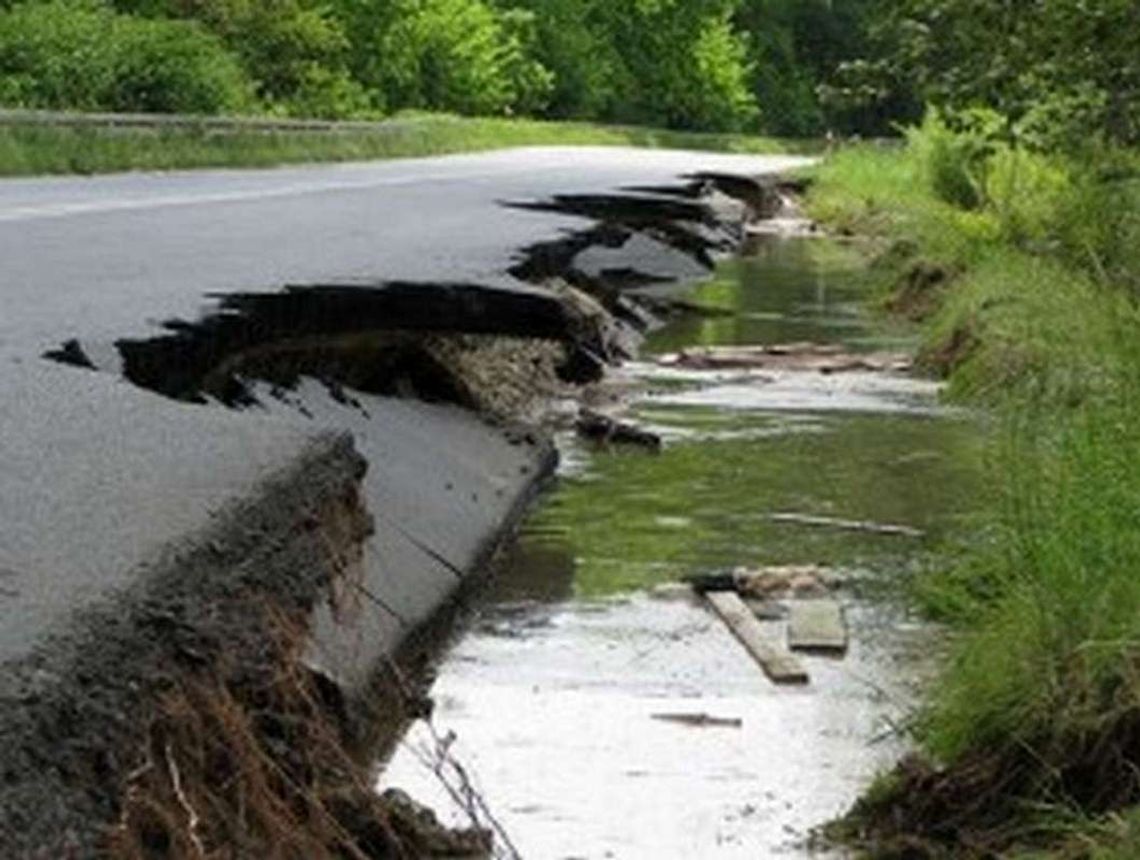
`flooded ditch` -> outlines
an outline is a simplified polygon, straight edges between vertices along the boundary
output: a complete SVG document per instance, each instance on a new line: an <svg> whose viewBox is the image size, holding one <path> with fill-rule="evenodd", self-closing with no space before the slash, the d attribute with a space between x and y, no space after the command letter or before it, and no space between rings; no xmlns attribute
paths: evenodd
<svg viewBox="0 0 1140 860"><path fill-rule="evenodd" d="M795 343L837 345L855 355L908 349L908 334L865 314L859 253L829 240L764 238L682 298L716 312L681 315L650 337L639 358L613 373L591 399L661 436L662 452L593 445L562 432L560 480L528 520L467 627L438 666L432 719L414 723L379 779L379 787L398 786L454 824L470 818L430 767L454 759L523 858L747 857L812 854L809 831L848 807L876 772L894 762L906 745L901 732L936 637L893 599L896 588L940 537L959 526L980 486L979 432L971 419L939 407L937 386L903 373L854 367L836 373L785 366L694 369L665 356L686 348ZM811 684L791 688L772 685L724 625L693 595L667 584L689 577L771 565L809 565L827 572L827 587L843 605L851 645L843 657L803 655ZM893 534L834 527L836 521L906 526ZM783 639L784 620L763 621L774 639Z"/></svg>

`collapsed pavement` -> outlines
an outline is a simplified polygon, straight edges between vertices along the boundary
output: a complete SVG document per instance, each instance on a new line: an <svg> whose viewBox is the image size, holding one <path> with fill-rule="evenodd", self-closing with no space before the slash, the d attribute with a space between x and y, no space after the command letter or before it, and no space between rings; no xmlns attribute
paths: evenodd
<svg viewBox="0 0 1140 860"><path fill-rule="evenodd" d="M329 283L215 297L215 307L197 320L168 320L155 334L107 339L61 338L33 368L12 362L0 372L10 405L1 420L9 467L3 480L7 537L0 558L3 591L0 839L7 856L91 856L108 847L186 857L231 830L198 819L198 809L235 800L194 790L192 745L202 740L172 718L171 709L205 725L219 700L235 706L256 732L278 732L295 744L308 736L265 726L257 678L285 669L301 678L271 707L335 729L347 750L421 706L404 678L430 646L430 623L482 569L556 465L550 438L534 427L536 404L555 387L595 379L607 363L632 353L661 286L705 274L717 255L735 248L765 186L745 178L705 177L655 192L556 198L526 205L590 219L590 225L523 250L511 273L531 286L507 289L472 283ZM373 832L386 812L362 799L359 775L339 774L331 794L314 785L294 786L277 800L307 805L298 824L332 832L318 847L331 852L346 839L373 857L420 851L394 824ZM286 774L352 770L334 755L297 762L261 736L245 754L265 757Z"/></svg>

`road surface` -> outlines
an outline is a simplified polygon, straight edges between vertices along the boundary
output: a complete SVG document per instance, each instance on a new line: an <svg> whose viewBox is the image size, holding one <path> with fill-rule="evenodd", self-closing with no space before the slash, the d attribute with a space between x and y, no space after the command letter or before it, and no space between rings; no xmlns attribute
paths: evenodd
<svg viewBox="0 0 1140 860"><path fill-rule="evenodd" d="M502 202L536 200L558 193L611 191L623 186L671 182L687 171L774 172L800 160L604 148L542 148L427 159L245 171L187 172L0 181L0 381L4 469L0 469L0 568L7 572L0 598L0 658L10 656L96 584L120 582L135 566L281 463L312 430L294 419L181 405L134 388L112 377L43 361L42 352L74 337L94 351L120 338L151 336L162 319L197 319L216 292L279 290L283 285L396 279L469 281L518 289L506 271L520 247L585 223L584 219L506 207Z"/></svg>

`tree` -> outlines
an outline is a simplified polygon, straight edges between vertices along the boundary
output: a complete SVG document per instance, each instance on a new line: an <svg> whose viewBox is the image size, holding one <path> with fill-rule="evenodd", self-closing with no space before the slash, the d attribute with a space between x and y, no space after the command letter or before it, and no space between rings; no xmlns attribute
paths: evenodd
<svg viewBox="0 0 1140 860"><path fill-rule="evenodd" d="M957 109L980 106L996 109L1012 123L1075 139L1099 132L1118 141L1135 142L1140 136L1140 9L1135 0L904 0L892 4L883 0L869 29L870 51L866 59L842 66L833 94L840 98L884 102L904 91L941 106Z"/></svg>
<svg viewBox="0 0 1140 860"><path fill-rule="evenodd" d="M872 0L744 0L735 16L736 25L748 38L753 70L751 84L764 115L765 128L772 133L799 136L817 135L832 126L848 127L852 118L837 114L821 101L818 90L842 61L857 58L866 50L866 20Z"/></svg>
<svg viewBox="0 0 1140 860"><path fill-rule="evenodd" d="M280 105L290 112L311 115L343 116L369 109L371 99L349 75L345 63L349 40L344 28L325 6L310 0L114 0L114 5L122 11L150 17L169 17L196 20L220 37L238 57L249 76L255 79L258 95L267 103Z"/></svg>

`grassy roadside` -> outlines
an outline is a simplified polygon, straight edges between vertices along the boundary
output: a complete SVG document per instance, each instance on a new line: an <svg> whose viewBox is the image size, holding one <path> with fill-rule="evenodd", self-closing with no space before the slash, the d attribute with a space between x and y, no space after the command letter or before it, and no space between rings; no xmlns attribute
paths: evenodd
<svg viewBox="0 0 1140 860"><path fill-rule="evenodd" d="M1105 152L1077 161L966 141L932 120L899 153L857 148L840 153L821 168L809 204L812 214L838 231L872 237L884 307L923 323L923 363L949 378L951 398L988 407L996 419L989 464L1001 498L966 545L948 548L945 562L920 580L917 597L928 612L946 622L953 638L952 652L917 724L919 754L882 779L838 830L876 857L953 857L1130 858L1140 856L1140 425L1140 193L1135 152Z"/></svg>
<svg viewBox="0 0 1140 860"><path fill-rule="evenodd" d="M532 145L619 145L658 148L677 148L738 153L771 154L805 149L807 145L748 135L691 133L645 128L493 118L464 118L446 115L417 115L396 120L377 129L350 128L342 131L215 131L191 127L151 129L141 128L68 127L45 125L0 125L0 176L59 174L90 174L129 170L156 170L211 167L261 167L304 162L327 162L424 156Z"/></svg>

